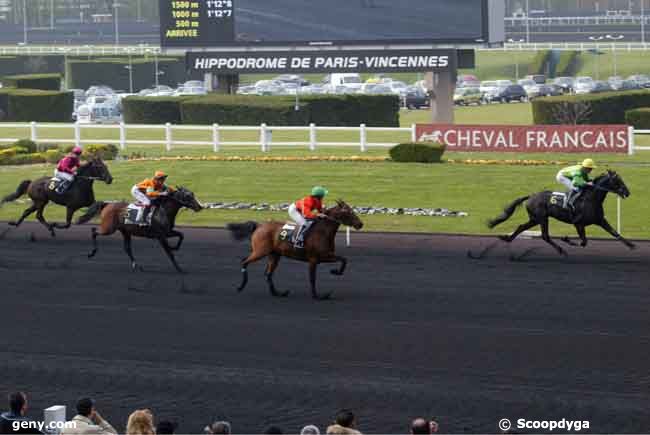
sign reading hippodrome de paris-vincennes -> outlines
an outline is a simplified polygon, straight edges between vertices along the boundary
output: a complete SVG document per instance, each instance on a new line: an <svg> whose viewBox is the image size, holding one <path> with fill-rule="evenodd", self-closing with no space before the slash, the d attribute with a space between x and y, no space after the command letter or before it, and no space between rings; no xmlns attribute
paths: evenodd
<svg viewBox="0 0 650 435"><path fill-rule="evenodd" d="M509 152L551 152L574 153L628 153L633 143L633 137L627 125L537 125L529 126L426 124L417 124L416 129L416 134L419 141L436 141L445 144L449 151Z"/></svg>
<svg viewBox="0 0 650 435"><path fill-rule="evenodd" d="M198 71L229 74L234 73L313 73L336 72L397 72L420 71L443 71L456 67L456 50L414 50L345 50L323 51L285 51L235 52L187 52L186 57L186 65L188 69Z"/></svg>

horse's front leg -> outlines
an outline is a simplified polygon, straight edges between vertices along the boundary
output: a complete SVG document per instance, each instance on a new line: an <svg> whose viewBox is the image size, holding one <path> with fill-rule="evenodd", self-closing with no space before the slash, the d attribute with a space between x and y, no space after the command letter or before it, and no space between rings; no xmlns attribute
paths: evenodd
<svg viewBox="0 0 650 435"><path fill-rule="evenodd" d="M636 245L626 239L615 230L604 217L601 222L597 224L602 227L606 231L615 238L623 243L630 249L635 249Z"/></svg>
<svg viewBox="0 0 650 435"><path fill-rule="evenodd" d="M341 256L337 256L334 254L330 254L332 255L320 260L321 263L340 263L340 267L337 269L331 269L330 273L337 276L342 276L345 272L347 265L347 259Z"/></svg>
<svg viewBox="0 0 650 435"><path fill-rule="evenodd" d="M168 235L167 238L168 240L174 238L178 238L178 243L174 246L170 246L171 251L179 251L184 240L184 236L183 233L179 232L180 231L171 230Z"/></svg>
<svg viewBox="0 0 650 435"><path fill-rule="evenodd" d="M72 224L72 219L74 214L76 210L69 207L66 210L66 223L64 224L54 224L54 227L58 229L69 229Z"/></svg>
<svg viewBox="0 0 650 435"><path fill-rule="evenodd" d="M38 208L36 216L39 222L48 229L48 230L53 238L57 235L56 234L54 230L55 224L52 224L46 221L44 217L44 209L46 205L47 204L44 204Z"/></svg>
<svg viewBox="0 0 650 435"><path fill-rule="evenodd" d="M316 284L317 268L319 260L315 258L311 258L309 261L309 276L311 289L312 297L317 300L325 300L331 298L332 292L325 294L321 295L317 293Z"/></svg>

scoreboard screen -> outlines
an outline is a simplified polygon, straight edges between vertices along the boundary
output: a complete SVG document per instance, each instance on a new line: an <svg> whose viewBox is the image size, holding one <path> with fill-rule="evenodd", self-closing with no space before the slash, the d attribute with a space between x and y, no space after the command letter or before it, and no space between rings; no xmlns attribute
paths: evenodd
<svg viewBox="0 0 650 435"><path fill-rule="evenodd" d="M235 45L339 45L361 43L384 43L489 42L489 9L489 2L499 0L160 0L161 46L166 47L209 47Z"/></svg>

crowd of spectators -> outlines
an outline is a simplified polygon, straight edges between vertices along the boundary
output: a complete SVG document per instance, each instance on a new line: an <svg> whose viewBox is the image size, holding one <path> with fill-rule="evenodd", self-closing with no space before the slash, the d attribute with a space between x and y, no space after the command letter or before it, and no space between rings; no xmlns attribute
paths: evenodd
<svg viewBox="0 0 650 435"><path fill-rule="evenodd" d="M76 414L65 427L60 431L60 435L118 435L116 429L101 416L92 398L84 397L78 400L76 404ZM36 425L25 424L33 421L27 416L28 406L27 394L20 392L9 394L9 411L0 414L0 434L41 434ZM152 435L175 434L178 428L177 423L166 420L160 420L156 423L152 411L148 409L138 409L131 413L127 420L125 435ZM362 435L358 428L355 414L346 408L337 413L333 423L326 428L325 434L332 435ZM412 421L409 429L411 434L433 434L438 432L438 422L421 418L417 418ZM205 434L219 434L228 435L234 432L229 421L215 421L204 427ZM316 425L307 425L302 428L299 435L321 435L321 430ZM264 434L282 434L286 432L279 426L270 426L263 431Z"/></svg>

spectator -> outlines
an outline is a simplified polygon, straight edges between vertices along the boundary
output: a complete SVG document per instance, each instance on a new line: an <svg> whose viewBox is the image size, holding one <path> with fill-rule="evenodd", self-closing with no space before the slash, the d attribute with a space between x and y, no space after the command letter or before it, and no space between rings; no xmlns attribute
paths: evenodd
<svg viewBox="0 0 650 435"><path fill-rule="evenodd" d="M436 420L433 419L429 422L430 426L430 433L433 434L438 433L439 427L439 426Z"/></svg>
<svg viewBox="0 0 650 435"><path fill-rule="evenodd" d="M422 418L417 418L412 421L411 426L411 434L416 435L427 435L431 434L431 427L430 422Z"/></svg>
<svg viewBox="0 0 650 435"><path fill-rule="evenodd" d="M25 416L28 408L27 396L21 392L17 392L9 395L8 398L10 411L0 414L0 434L39 434L40 432L35 427L24 427L18 428L16 425L23 422L30 422L31 420Z"/></svg>
<svg viewBox="0 0 650 435"><path fill-rule="evenodd" d="M77 415L71 420L74 424L62 430L61 435L79 435L83 434L100 435L117 434L117 431L105 420L102 417L96 409L94 401L90 398L85 397L78 400L76 405Z"/></svg>
<svg viewBox="0 0 650 435"><path fill-rule="evenodd" d="M126 435L156 435L153 419L153 415L151 411L147 409L143 410L137 410L132 413L131 414L128 419L126 431Z"/></svg>
<svg viewBox="0 0 650 435"><path fill-rule="evenodd" d="M320 431L318 427L314 425L307 425L301 430L300 435L320 435Z"/></svg>
<svg viewBox="0 0 650 435"><path fill-rule="evenodd" d="M208 426L206 426L204 430L206 434L216 434L227 435L231 434L231 426L229 422L225 421L216 421Z"/></svg>
<svg viewBox="0 0 650 435"><path fill-rule="evenodd" d="M356 419L354 414L350 410L344 409L337 413L336 417L335 424L328 427L326 433L330 435L359 435L362 433L355 429L356 423Z"/></svg>
<svg viewBox="0 0 650 435"><path fill-rule="evenodd" d="M272 425L265 430L264 434L278 435L282 435L284 433L282 429L277 426L274 426Z"/></svg>
<svg viewBox="0 0 650 435"><path fill-rule="evenodd" d="M177 423L167 420L162 420L160 421L159 421L156 427L156 434L159 435L173 435L178 427Z"/></svg>

